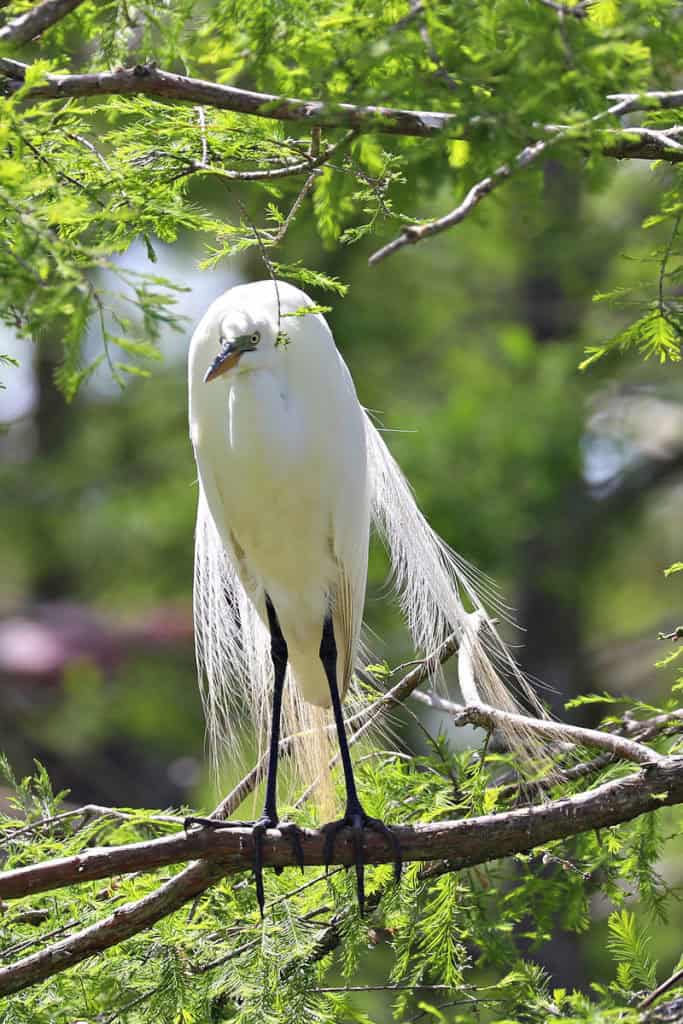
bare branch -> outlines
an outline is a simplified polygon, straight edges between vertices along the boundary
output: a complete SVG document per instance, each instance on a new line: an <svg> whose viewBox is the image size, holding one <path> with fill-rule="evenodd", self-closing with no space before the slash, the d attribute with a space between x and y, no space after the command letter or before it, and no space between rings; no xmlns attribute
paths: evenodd
<svg viewBox="0 0 683 1024"><path fill-rule="evenodd" d="M566 138L569 133L582 129L586 130L606 118L620 116L631 108L632 99L631 95L616 99L609 108L591 117L581 124L555 130L555 134L550 138L543 139L527 146L517 155L512 163L503 165L473 186L458 206L442 217L425 223L405 226L399 236L378 250L369 257L369 264L376 264L405 246L415 244L423 239L442 232L463 221L481 201L510 177L514 171L527 167L550 148ZM657 105L654 100L651 105Z"/></svg>
<svg viewBox="0 0 683 1024"><path fill-rule="evenodd" d="M63 18L80 4L84 0L44 0L39 4L8 22L0 31L0 43L20 44L31 40L43 31Z"/></svg>
<svg viewBox="0 0 683 1024"><path fill-rule="evenodd" d="M629 127L621 131L606 132L614 136L614 141L607 142L603 147L603 155L619 159L634 159L663 160L670 163L683 162L683 145L678 139L683 133L683 127L674 126L668 129L660 130L643 127Z"/></svg>
<svg viewBox="0 0 683 1024"><path fill-rule="evenodd" d="M373 266L406 245L415 244L423 239L442 232L464 220L480 202L484 198L510 177L512 170L509 165L503 165L490 175L476 183L457 207L441 218L419 225L406 225L399 236L370 256L368 262ZM550 142L541 141L525 148L517 157L515 163L519 166L525 166L537 158L548 146Z"/></svg>
<svg viewBox="0 0 683 1024"><path fill-rule="evenodd" d="M35 101L91 96L143 94L166 100L186 102L277 120L302 122L323 127L343 127L394 134L425 137L438 133L456 119L453 114L404 110L378 106L359 106L345 103L335 104L318 100L303 100L250 91L163 71L151 63L109 72L62 75L47 75L45 83L29 90L25 98ZM16 91L25 76L27 65L0 57L0 71L8 77L9 92Z"/></svg>
<svg viewBox="0 0 683 1024"><path fill-rule="evenodd" d="M547 719L541 719L503 711L487 705L462 705L419 691L414 691L412 696L423 703L453 714L455 726L473 725L488 729L492 729L504 723L519 724L543 735L583 746L603 749L621 759L645 765L665 759L660 754L643 744L616 734L585 728Z"/></svg>
<svg viewBox="0 0 683 1024"><path fill-rule="evenodd" d="M86 851L79 856L10 871L0 875L0 898L11 898L97 878L176 863L198 855L207 859L193 864L145 898L118 908L111 916L47 948L0 970L0 994L12 993L51 976L143 930L189 901L224 875L252 867L253 843L250 828L221 831L204 830L117 848ZM623 778L606 783L585 793L527 808L463 820L395 827L405 861L446 859L450 871L529 851L540 845L591 830L617 825L661 807L683 803L683 757L667 757ZM266 834L263 853L265 864L286 866L295 864L295 854L288 839L273 829ZM322 831L301 833L305 865L323 865L325 840ZM368 864L389 863L393 855L381 837L370 833L367 837L365 859ZM346 833L340 833L332 862L348 865L354 861L353 845Z"/></svg>
<svg viewBox="0 0 683 1024"><path fill-rule="evenodd" d="M671 109L683 107L683 90L675 90L671 91L652 91L640 93L610 94L607 98L622 105L621 113L629 113L637 111L645 111L658 108Z"/></svg>
<svg viewBox="0 0 683 1024"><path fill-rule="evenodd" d="M639 1003L638 1009L642 1010L648 1007L662 995L678 984L683 981L683 968L676 971L667 979L658 986Z"/></svg>
<svg viewBox="0 0 683 1024"><path fill-rule="evenodd" d="M225 872L222 863L201 861L192 864L152 893L137 901L120 906L111 915L55 944L0 970L0 993L7 994L20 990L63 971L99 952L112 946L149 927L195 897L221 878Z"/></svg>

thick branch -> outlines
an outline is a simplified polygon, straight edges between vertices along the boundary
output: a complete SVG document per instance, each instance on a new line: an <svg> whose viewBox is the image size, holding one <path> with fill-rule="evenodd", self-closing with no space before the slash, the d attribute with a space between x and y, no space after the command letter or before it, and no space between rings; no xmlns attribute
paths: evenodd
<svg viewBox="0 0 683 1024"><path fill-rule="evenodd" d="M448 113L405 110L375 106L359 106L346 103L334 104L318 100L303 100L250 91L162 71L151 63L109 72L61 75L48 75L45 83L29 90L25 98L35 101L76 97L130 94L144 94L167 100L187 102L276 120L295 121L323 127L342 127L412 136L429 136L439 132L455 119ZM0 57L0 71L10 78L9 91L16 91L25 74L26 66Z"/></svg>
<svg viewBox="0 0 683 1024"><path fill-rule="evenodd" d="M14 992L61 971L141 931L181 906L223 875L252 867L253 839L249 828L214 832L203 831L106 850L89 850L78 856L0 874L0 897L5 899L98 878L177 863L199 855L206 859L190 866L151 895L121 907L109 917L40 952L0 969L0 995ZM683 803L683 757L669 757L621 779L608 782L591 791L538 806L470 819L395 828L406 861L446 858L452 871L519 853L527 853L537 846L590 830L613 826L664 806ZM264 863L270 865L293 865L296 859L289 840L273 829L267 833L264 845ZM301 840L306 865L321 865L324 861L324 837L321 831L305 831ZM380 835L368 834L366 842L366 863L388 863L393 857ZM332 862L348 865L353 861L353 849L346 833L340 833Z"/></svg>
<svg viewBox="0 0 683 1024"><path fill-rule="evenodd" d="M83 0L43 0L43 2L8 22L0 31L0 43L20 44L29 41L46 29L60 20L83 2Z"/></svg>
<svg viewBox="0 0 683 1024"><path fill-rule="evenodd" d="M121 906L105 919L41 951L0 970L0 994L5 995L20 990L63 971L95 954L113 946L152 925L201 893L225 874L221 863L200 861L191 865L152 893L138 901Z"/></svg>
<svg viewBox="0 0 683 1024"><path fill-rule="evenodd" d="M321 127L343 127L408 136L431 136L456 123L455 115L440 111L420 111L371 105L335 104L320 100L304 100L251 91L159 70L153 62L108 72L60 75L47 75L44 83L28 91L26 98L36 101L65 98L140 93L166 100L193 103L271 119L300 122ZM589 123L615 113L621 114L658 108L672 109L683 106L683 90L610 95L612 105L608 110L589 119ZM19 24L30 25L33 34L62 17L83 0L46 0L37 7L11 22L0 31L0 41L20 41ZM27 65L15 60L0 57L0 71L8 80L6 87L10 92L18 90L25 77ZM621 146L609 145L606 154L651 157L645 142L641 152L621 153ZM676 161L677 147L659 145L656 157ZM518 156L517 163L529 162L525 158L535 147L530 145ZM510 173L508 168L501 168L489 177L495 180ZM568 7L566 12L581 17L584 6ZM564 5L547 3L555 9L563 9ZM418 4L410 18L422 10ZM652 135L652 130L635 129ZM658 145L650 139L651 147Z"/></svg>

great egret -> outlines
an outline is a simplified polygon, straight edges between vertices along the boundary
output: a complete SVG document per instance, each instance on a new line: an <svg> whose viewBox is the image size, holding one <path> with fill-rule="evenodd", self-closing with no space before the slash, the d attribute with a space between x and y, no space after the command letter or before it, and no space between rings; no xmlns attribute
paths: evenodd
<svg viewBox="0 0 683 1024"><path fill-rule="evenodd" d="M359 647L366 583L370 526L373 522L388 547L401 604L417 647L431 655L453 631L460 641L459 672L465 699L520 710L496 671L495 663L527 688L476 594L475 584L488 582L440 540L424 519L399 468L358 401L354 385L325 320L305 293L285 282L269 280L233 287L212 303L194 332L189 352L189 421L199 480L195 560L195 626L198 660L209 733L215 749L234 732L234 705L250 713L262 729L270 706L272 711L265 805L261 817L253 825L257 895L263 913L262 846L265 829L278 827L276 782L281 715L290 733L310 735L321 728L320 708L332 707L343 767L347 800L344 818L326 825L326 859L331 859L336 833L346 826L352 830L360 907L364 901L362 832L369 827L385 835L400 873L400 850L391 829L366 814L357 793L345 730L341 703L350 687ZM234 823L195 818L188 821L229 828ZM286 830L300 854L296 829ZM474 611L466 611L463 594Z"/></svg>

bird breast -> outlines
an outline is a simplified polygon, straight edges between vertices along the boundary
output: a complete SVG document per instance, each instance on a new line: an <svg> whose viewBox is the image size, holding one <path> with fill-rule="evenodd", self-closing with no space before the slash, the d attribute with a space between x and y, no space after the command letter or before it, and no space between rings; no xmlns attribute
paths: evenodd
<svg viewBox="0 0 683 1024"><path fill-rule="evenodd" d="M196 453L202 479L212 477L215 490L212 500L210 485L205 488L211 512L221 535L230 545L242 582L255 598L261 589L268 591L281 617L289 618L287 605L295 606L300 622L313 617L321 623L328 592L337 572L333 551L332 503L344 481L335 451L337 447L318 396L307 402L292 393L284 381L268 371L235 375L227 394L227 409L224 388L220 406L201 404L200 421L194 425Z"/></svg>

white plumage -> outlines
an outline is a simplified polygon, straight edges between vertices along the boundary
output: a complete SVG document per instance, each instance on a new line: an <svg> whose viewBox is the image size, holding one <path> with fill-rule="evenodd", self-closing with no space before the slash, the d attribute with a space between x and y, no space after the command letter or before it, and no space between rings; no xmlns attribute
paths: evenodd
<svg viewBox="0 0 683 1024"><path fill-rule="evenodd" d="M341 692L348 689L358 654L365 593L370 523L374 522L388 549L403 610L418 649L430 656L453 631L461 641L460 672L468 697L511 710L520 710L500 678L496 665L524 687L524 680L500 640L476 593L477 574L435 535L420 512L408 484L358 401L352 379L322 314L291 315L313 305L307 294L283 282L264 281L232 288L210 306L192 337L189 360L190 432L198 467L199 489L195 563L195 625L199 665L211 744L219 753L234 734L242 711L251 715L261 733L266 728L272 682L265 595L271 596L288 649L291 678L284 689L284 734L307 734L322 727L321 711L330 704L328 683L320 659L321 629L330 608L338 650L338 678ZM237 338L240 351L226 361L208 384L204 377L228 339ZM286 331L286 344L278 341L279 331ZM473 610L465 610L463 595Z"/></svg>

